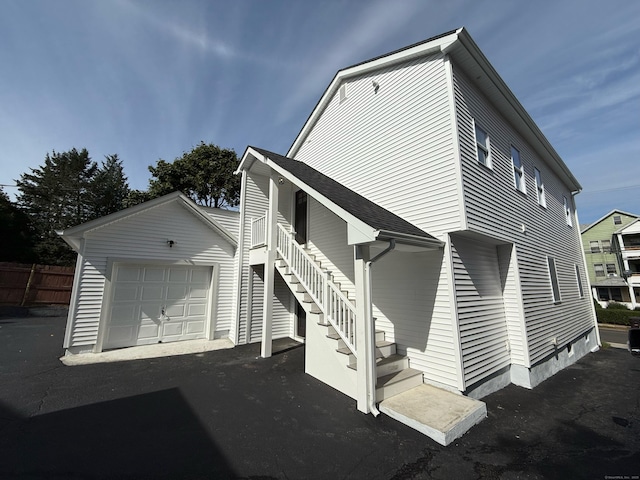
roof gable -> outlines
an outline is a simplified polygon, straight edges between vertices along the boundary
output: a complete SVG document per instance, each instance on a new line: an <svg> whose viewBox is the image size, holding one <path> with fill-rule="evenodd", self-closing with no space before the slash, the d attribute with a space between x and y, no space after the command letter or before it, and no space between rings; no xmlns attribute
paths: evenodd
<svg viewBox="0 0 640 480"><path fill-rule="evenodd" d="M64 230L55 232L62 237L74 250L79 251L80 247L80 241L86 234L143 213L155 208L172 203L177 203L196 218L221 236L235 248L237 245L236 237L211 216L204 211L193 201L181 192L177 191L172 193L90 221Z"/></svg>
<svg viewBox="0 0 640 480"><path fill-rule="evenodd" d="M424 41L354 65L338 71L321 97L297 136L286 155L290 158L295 158L299 150L343 82L352 77L398 64L415 58L429 56L440 53L452 58L456 67L467 73L468 78L473 78L476 86L510 123L547 162L550 168L566 185L571 192L581 191L582 187L530 116L495 70L464 28L460 28L428 39Z"/></svg>
<svg viewBox="0 0 640 480"><path fill-rule="evenodd" d="M615 209L614 209L599 219L592 223L587 226L580 232L583 234L605 221L611 217L617 214L635 218L635 219L640 218L638 215ZM612 232L616 229L615 228L611 228Z"/></svg>

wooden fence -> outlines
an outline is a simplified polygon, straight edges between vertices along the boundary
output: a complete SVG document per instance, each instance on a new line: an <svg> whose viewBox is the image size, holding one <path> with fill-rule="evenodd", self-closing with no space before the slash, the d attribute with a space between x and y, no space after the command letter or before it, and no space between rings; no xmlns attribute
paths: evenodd
<svg viewBox="0 0 640 480"><path fill-rule="evenodd" d="M68 305L70 301L74 274L74 267L67 267L30 264L24 264L0 262L0 305L23 306L46 305Z"/></svg>

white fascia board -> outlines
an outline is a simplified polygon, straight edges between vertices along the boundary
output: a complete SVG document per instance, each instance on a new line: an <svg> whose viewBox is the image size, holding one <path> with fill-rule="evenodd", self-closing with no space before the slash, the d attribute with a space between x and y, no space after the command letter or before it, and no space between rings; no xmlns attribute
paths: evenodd
<svg viewBox="0 0 640 480"><path fill-rule="evenodd" d="M445 243L442 241L435 238L427 238L409 234L390 231L383 230L379 230L375 233L378 240L393 239L400 243L408 245L417 246L436 249L444 247Z"/></svg>
<svg viewBox="0 0 640 480"><path fill-rule="evenodd" d="M540 146L546 151L560 171L565 177L567 185L572 192L582 190L582 187L554 148L550 143L513 93L496 71L483 53L464 28L462 28L456 32L457 39L459 43L482 70L498 90L513 110L522 120L533 135ZM447 46L442 48L444 53L450 53L454 59L457 55L452 51L454 42L450 42Z"/></svg>
<svg viewBox="0 0 640 480"><path fill-rule="evenodd" d="M376 232L374 228L368 225L330 200L310 186L303 182L292 174L255 150L249 148L251 155L263 162L279 175L295 185L299 186L308 194L317 201L339 217L347 222L348 226L348 244L350 245L374 241Z"/></svg>
<svg viewBox="0 0 640 480"><path fill-rule="evenodd" d="M344 69L338 71L323 94L287 153L286 156L290 158L294 158L301 145L303 144L308 134L344 80L359 75L390 66L396 63L404 62L417 57L430 55L443 50L456 41L459 34L463 29L459 29L455 33L424 43L366 62Z"/></svg>
<svg viewBox="0 0 640 480"><path fill-rule="evenodd" d="M250 147L247 147L242 157L238 167L234 173L234 174L238 174L245 170L249 171L251 167L255 160L255 156L257 152Z"/></svg>

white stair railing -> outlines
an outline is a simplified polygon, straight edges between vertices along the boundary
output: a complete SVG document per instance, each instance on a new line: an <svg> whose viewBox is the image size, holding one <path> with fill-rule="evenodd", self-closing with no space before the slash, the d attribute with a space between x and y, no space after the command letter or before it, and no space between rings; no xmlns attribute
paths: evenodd
<svg viewBox="0 0 640 480"><path fill-rule="evenodd" d="M260 246L265 245L266 241L266 224L267 214L265 211L265 215L251 220L251 244L250 248L254 248Z"/></svg>
<svg viewBox="0 0 640 480"><path fill-rule="evenodd" d="M324 313L325 318L334 328L349 350L356 356L356 320L355 309L352 303L340 290L331 279L330 273L321 269L318 265L295 240L293 234L287 231L283 225L278 224L277 241L277 252L286 263L291 272L295 275L312 299Z"/></svg>

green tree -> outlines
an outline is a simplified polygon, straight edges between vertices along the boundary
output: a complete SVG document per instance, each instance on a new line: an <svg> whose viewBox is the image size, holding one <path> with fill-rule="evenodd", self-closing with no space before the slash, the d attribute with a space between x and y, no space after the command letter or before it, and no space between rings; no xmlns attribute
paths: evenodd
<svg viewBox="0 0 640 480"><path fill-rule="evenodd" d="M223 149L213 144L206 144L202 141L200 144L170 163L160 159L155 166L150 166L149 170L153 177L150 181L149 194L153 198L179 190L201 205L213 207L226 207L235 206L239 203L240 187L240 178L233 173L239 164L235 151L231 149Z"/></svg>
<svg viewBox="0 0 640 480"><path fill-rule="evenodd" d="M105 156L106 160L102 162L102 166L98 169L91 183L91 192L93 196L93 211L92 216L98 217L110 214L126 208L130 191L127 179L124 173L122 162L116 154Z"/></svg>
<svg viewBox="0 0 640 480"><path fill-rule="evenodd" d="M124 207L126 208L134 206L152 199L152 197L149 192L135 189L129 191L127 196L124 201Z"/></svg>
<svg viewBox="0 0 640 480"><path fill-rule="evenodd" d="M92 192L93 181L98 169L96 163L91 160L86 149L78 151L74 148L68 152L47 154L44 165L22 175L17 184L19 191L17 202L20 208L29 218L34 229L34 247L40 263L63 265L73 264L75 255L71 250L57 235L54 231L74 226L96 217L93 205L95 198Z"/></svg>
<svg viewBox="0 0 640 480"><path fill-rule="evenodd" d="M26 263L32 263L36 258L33 248L33 241L32 230L28 216L12 203L4 191L0 188L0 238L2 238L2 247L0 250L0 261Z"/></svg>

